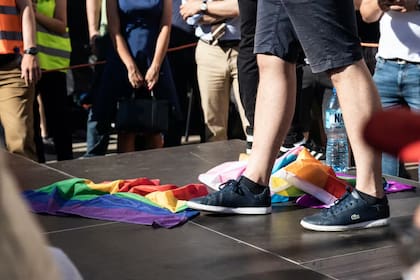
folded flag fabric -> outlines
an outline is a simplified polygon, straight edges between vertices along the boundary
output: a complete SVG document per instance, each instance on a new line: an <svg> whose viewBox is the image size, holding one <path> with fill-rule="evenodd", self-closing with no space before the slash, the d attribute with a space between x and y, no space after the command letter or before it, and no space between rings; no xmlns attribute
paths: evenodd
<svg viewBox="0 0 420 280"><path fill-rule="evenodd" d="M299 153L296 159L285 167L281 168L272 175L271 178L282 178L299 189L314 196L325 204L329 205L342 196L346 191L347 182L337 177L332 168L324 164L320 161L314 158L306 148L303 148Z"/></svg>
<svg viewBox="0 0 420 280"><path fill-rule="evenodd" d="M218 190L220 185L232 179L238 179L245 171L247 164L247 160L240 160L238 161L231 161L222 163L199 175L198 180L214 190ZM288 201L290 197L297 197L305 193L282 178L278 177L272 177L270 183L270 187L272 194L272 202L275 203ZM276 160L272 172L275 173L278 169L282 168L295 160L303 147L300 146L292 149L277 159Z"/></svg>
<svg viewBox="0 0 420 280"><path fill-rule="evenodd" d="M335 173L331 168L320 161L314 158L304 146L299 146L292 149L277 159L274 164L269 184L272 195L272 203L288 201L290 197L299 197L307 193L314 196L325 204L331 204L345 193L346 189L346 182L336 177ZM244 173L248 161L237 161L225 162L198 176L199 181L205 184L211 188L217 190L220 185L230 179L236 179Z"/></svg>
<svg viewBox="0 0 420 280"><path fill-rule="evenodd" d="M331 167L313 157L309 151L303 146L299 146L292 149L277 159L274 164L270 178L269 184L272 196L270 200L274 203L289 201L292 198L297 198L296 203L303 207L323 208L328 207L344 194L348 189L352 189L355 185L356 181L356 177L348 174L335 173ZM221 163L198 177L199 181L210 187L211 189L218 190L219 186L230 179L237 179L246 171L247 160L233 161ZM388 193L415 189L415 187L384 179L384 190Z"/></svg>
<svg viewBox="0 0 420 280"><path fill-rule="evenodd" d="M147 225L171 228L184 223L189 219L199 214L199 212L186 208L185 201L208 194L206 186L202 184L190 184L180 187L168 184L160 186L160 180L156 179L141 178L110 181L97 184L87 179L74 178L65 180L34 190L23 191L23 195L28 201L34 212L55 215L77 215L82 217Z"/></svg>

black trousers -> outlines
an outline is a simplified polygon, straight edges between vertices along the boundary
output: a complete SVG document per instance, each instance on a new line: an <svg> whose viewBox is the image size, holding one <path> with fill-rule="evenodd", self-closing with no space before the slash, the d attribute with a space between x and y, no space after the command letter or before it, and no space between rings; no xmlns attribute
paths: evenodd
<svg viewBox="0 0 420 280"><path fill-rule="evenodd" d="M245 114L250 123L251 128L254 126L254 118L257 89L259 81L259 76L256 56L253 52L254 46L254 39L256 22L257 0L238 0L240 15L241 24L240 22L241 38L239 48L239 52L237 60L239 88L241 101L245 111Z"/></svg>
<svg viewBox="0 0 420 280"><path fill-rule="evenodd" d="M54 141L57 160L67 160L73 158L72 145L72 130L71 113L69 99L67 95L66 76L65 72L51 72L47 73L43 73L41 80L37 83L36 90L37 94L40 94L44 107L48 134ZM35 117L35 130L39 131L39 119ZM40 133L36 133L36 142L39 142ZM33 113L38 114L38 108L36 108ZM41 154L39 150L37 154Z"/></svg>
<svg viewBox="0 0 420 280"><path fill-rule="evenodd" d="M186 130L186 121L189 102L189 98L188 94L192 94L191 115L190 119L189 130L200 135L201 141L205 141L205 129L202 110L201 107L200 96L197 79L197 74L195 58L195 46L168 52L167 56L169 61L171 70L180 104L182 114L181 118L171 118L170 121L169 131L165 135L164 147L177 146L181 144L181 138ZM176 26L172 26L169 48L174 48L197 42L197 38L194 34Z"/></svg>

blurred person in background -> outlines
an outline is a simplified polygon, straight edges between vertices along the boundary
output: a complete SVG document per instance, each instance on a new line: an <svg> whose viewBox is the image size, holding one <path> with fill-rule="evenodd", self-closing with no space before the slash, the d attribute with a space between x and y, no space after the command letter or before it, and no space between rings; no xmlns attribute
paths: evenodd
<svg viewBox="0 0 420 280"><path fill-rule="evenodd" d="M87 121L86 140L87 148L84 157L89 157L105 155L107 151L110 138L110 130L98 130L98 126L99 112L101 112L102 103L101 84L102 79L107 79L107 77L103 77L105 66L105 64L96 64L94 67L94 73L92 85L89 94L88 92L90 105ZM109 35L106 12L106 0L86 0L86 9L88 25L89 38L89 42L92 54L96 61L106 61L106 57L109 52L115 52ZM112 74L109 70L106 75Z"/></svg>
<svg viewBox="0 0 420 280"><path fill-rule="evenodd" d="M34 10L37 26L37 30L36 34L39 51L38 56L41 69L45 71L42 77L36 86L36 91L41 97L45 114L46 131L53 141L57 160L67 160L73 158L72 145L71 112L67 94L67 90L66 73L70 64L71 47L67 25L67 0L38 0L34 2ZM37 119L35 130L39 131L40 127L39 116ZM36 134L39 139L42 135L38 132ZM40 111L34 110L36 115Z"/></svg>
<svg viewBox="0 0 420 280"><path fill-rule="evenodd" d="M174 117L180 112L175 88L168 62L166 56L170 35L171 25L172 0L154 0L145 2L141 1L136 2L124 0L107 0L107 7L108 29L116 52L109 52L103 76L109 78L101 80L101 86L99 91L102 96L100 100L100 110L95 120L98 121L98 131L108 134L111 122L115 117L117 101L121 98L130 96L135 91L152 92L156 98L168 100L170 104L170 117ZM129 152L136 150L136 137L138 133L127 131L118 131L118 152ZM162 133L143 132L140 137L148 148L158 148L163 146L163 138Z"/></svg>
<svg viewBox="0 0 420 280"><path fill-rule="evenodd" d="M34 140L33 112L34 92L34 86L41 76L41 72L38 64L35 34L35 21L31 1L27 0L11 0L2 2L5 8L0 11L0 31L10 35L6 38L0 38L0 121L4 129L5 142L7 150L13 153L21 155L34 160L38 160Z"/></svg>
<svg viewBox="0 0 420 280"><path fill-rule="evenodd" d="M420 72L420 21L419 4L415 0L401 1L391 1L361 0L360 12L364 20L368 22L375 22L379 20L380 30L380 35L376 66L373 78L378 89L382 105L385 110L401 107L407 107L414 112L420 113L420 86L419 82ZM395 176L402 176L406 173L403 164L394 156L384 153L382 155L382 163L383 173ZM397 137L400 135L390 136L388 137Z"/></svg>
<svg viewBox="0 0 420 280"><path fill-rule="evenodd" d="M228 125L229 117L234 115L229 114L231 95L232 91L234 101L241 120L241 125L244 135L249 122L246 118L239 91L237 59L239 50L239 45L241 36L240 31L240 22L238 0L213 1L187 0L180 7L180 13L185 21L190 24L195 26L195 34L199 39L196 49L195 58L197 65L197 75L206 130L206 141L214 141L227 140L232 129Z"/></svg>

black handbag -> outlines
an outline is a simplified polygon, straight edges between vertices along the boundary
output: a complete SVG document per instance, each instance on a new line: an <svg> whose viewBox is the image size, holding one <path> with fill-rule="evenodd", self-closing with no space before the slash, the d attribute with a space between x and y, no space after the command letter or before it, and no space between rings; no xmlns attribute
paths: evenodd
<svg viewBox="0 0 420 280"><path fill-rule="evenodd" d="M117 131L128 132L165 132L168 130L169 114L169 104L168 100L161 100L156 98L151 91L149 96L137 96L134 94L130 97L125 99L119 100L117 104L117 111L115 123L115 127Z"/></svg>

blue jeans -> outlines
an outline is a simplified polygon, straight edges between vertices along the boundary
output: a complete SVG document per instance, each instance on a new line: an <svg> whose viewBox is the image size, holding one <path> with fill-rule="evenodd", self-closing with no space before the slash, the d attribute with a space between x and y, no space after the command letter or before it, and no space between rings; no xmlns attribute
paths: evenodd
<svg viewBox="0 0 420 280"><path fill-rule="evenodd" d="M89 112L87 123L87 133L86 137L87 145L87 150L83 157L89 157L105 155L106 154L109 142L109 138L110 138L108 133L100 133L97 128L98 124L98 121L92 119L92 109Z"/></svg>
<svg viewBox="0 0 420 280"><path fill-rule="evenodd" d="M420 64L408 63L400 63L396 61L388 60L378 57L374 76L373 77L380 95L383 108L388 109L408 105L411 110L414 111L420 112ZM400 165L398 159L392 156L383 153L382 162L383 173L396 176L399 176ZM390 134L389 137L397 137L399 136Z"/></svg>

